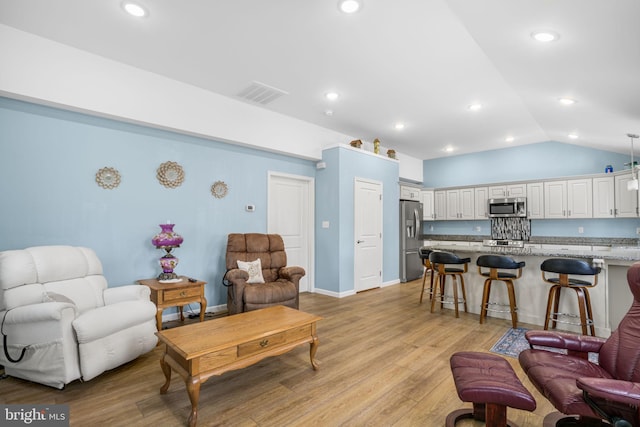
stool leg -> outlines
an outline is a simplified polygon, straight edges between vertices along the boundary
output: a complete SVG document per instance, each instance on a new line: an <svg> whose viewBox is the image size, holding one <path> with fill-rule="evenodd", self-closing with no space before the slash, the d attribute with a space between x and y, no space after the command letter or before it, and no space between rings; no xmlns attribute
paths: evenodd
<svg viewBox="0 0 640 427"><path fill-rule="evenodd" d="M555 285L550 288L548 298L545 320L544 325L544 330L548 330L549 328L549 320L551 315L551 311L553 306L553 302L556 291L556 287Z"/></svg>
<svg viewBox="0 0 640 427"><path fill-rule="evenodd" d="M593 336L595 336L595 326L593 321L593 317L591 304L589 291L588 288L584 288L586 307L587 315L589 320L591 320L590 329L592 337Z"/></svg>
<svg viewBox="0 0 640 427"><path fill-rule="evenodd" d="M588 335L587 328L586 302L585 299L584 288L576 287L572 289L574 289L577 295L578 301L580 319L580 323L583 335Z"/></svg>
<svg viewBox="0 0 640 427"><path fill-rule="evenodd" d="M425 270L423 274L422 289L421 291L419 303L422 304L423 300L424 290L425 290L426 278L428 270L426 267Z"/></svg>
<svg viewBox="0 0 640 427"><path fill-rule="evenodd" d="M431 313L433 313L435 308L436 299L437 293L437 289L439 288L441 289L440 285L442 278L442 276L439 271L437 274L436 281L436 290L435 288L432 294L431 305ZM440 290L440 298L442 294Z"/></svg>
<svg viewBox="0 0 640 427"><path fill-rule="evenodd" d="M430 298L431 300L434 296L434 279L435 273L433 268L431 268L430 271Z"/></svg>
<svg viewBox="0 0 640 427"><path fill-rule="evenodd" d="M517 315L517 308L515 294L513 281L508 279L503 281L507 287L509 299L510 309L511 313L512 325L513 329L517 328L517 324L518 320Z"/></svg>
<svg viewBox="0 0 640 427"><path fill-rule="evenodd" d="M483 324L486 316L487 314L487 306L489 298L490 292L491 283L491 279L486 279L484 283L482 302L480 317L480 324Z"/></svg>
<svg viewBox="0 0 640 427"><path fill-rule="evenodd" d="M465 313L468 313L467 301L466 294L464 279L464 278L463 274L459 274L460 279L460 283L463 301L463 304Z"/></svg>
<svg viewBox="0 0 640 427"><path fill-rule="evenodd" d="M457 275L453 273L452 277L453 281L453 292L454 298L453 296L454 301L455 315L456 318L459 318L459 309L458 304L459 306L458 297L458 290ZM466 307L465 310L466 312Z"/></svg>

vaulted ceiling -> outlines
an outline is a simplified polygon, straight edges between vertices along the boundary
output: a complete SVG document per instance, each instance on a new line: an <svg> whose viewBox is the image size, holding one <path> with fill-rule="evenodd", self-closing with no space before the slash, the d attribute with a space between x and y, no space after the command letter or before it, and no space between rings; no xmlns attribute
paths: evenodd
<svg viewBox="0 0 640 427"><path fill-rule="evenodd" d="M627 133L640 134L640 0L365 0L359 12L347 15L338 9L337 0L137 0L150 13L142 19L126 15L119 0L0 0L0 23L211 91L369 141L379 137L383 145L420 159L426 159L552 140L628 154L630 145ZM275 90L279 96L263 105L239 96L243 90L255 82ZM531 33L541 30L555 32L559 39L546 43L536 42ZM332 90L340 96L332 102L324 97ZM559 103L564 96L576 101L572 106ZM467 108L476 102L483 105L476 112ZM403 130L395 129L396 122L404 124Z"/></svg>

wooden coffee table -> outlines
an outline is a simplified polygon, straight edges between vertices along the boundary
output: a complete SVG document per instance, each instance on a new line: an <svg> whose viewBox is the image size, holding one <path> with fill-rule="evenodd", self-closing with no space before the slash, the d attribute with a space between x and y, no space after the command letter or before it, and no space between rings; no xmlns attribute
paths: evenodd
<svg viewBox="0 0 640 427"><path fill-rule="evenodd" d="M172 369L184 378L192 408L188 422L190 426L196 426L200 385L210 377L252 365L267 357L283 354L304 343L310 343L310 360L314 371L319 367L314 357L319 343L316 333L316 323L321 317L283 306L274 306L267 308L203 322L160 331L156 333L161 342L166 344L165 352L160 362L166 381L160 390L161 394L167 393L170 383Z"/></svg>

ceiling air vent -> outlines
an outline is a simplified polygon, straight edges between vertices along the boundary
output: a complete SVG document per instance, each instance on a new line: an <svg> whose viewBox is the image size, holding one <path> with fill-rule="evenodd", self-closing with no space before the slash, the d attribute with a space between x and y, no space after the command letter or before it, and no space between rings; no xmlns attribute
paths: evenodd
<svg viewBox="0 0 640 427"><path fill-rule="evenodd" d="M288 95L288 93L279 89L255 81L237 94L240 98L263 105L266 105L274 101L284 95Z"/></svg>

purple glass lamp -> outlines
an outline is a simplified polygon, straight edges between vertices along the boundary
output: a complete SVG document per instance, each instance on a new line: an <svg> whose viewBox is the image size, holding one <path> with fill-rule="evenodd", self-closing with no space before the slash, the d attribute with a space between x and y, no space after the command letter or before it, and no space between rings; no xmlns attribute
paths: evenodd
<svg viewBox="0 0 640 427"><path fill-rule="evenodd" d="M180 246L184 238L172 230L175 224L171 224L169 221L165 224L158 224L161 228L161 232L156 235L152 238L152 243L158 249L162 249L166 251L165 255L160 258L159 261L163 271L158 277L158 281L174 281L179 278L173 271L179 262L178 258L171 254L171 250Z"/></svg>

